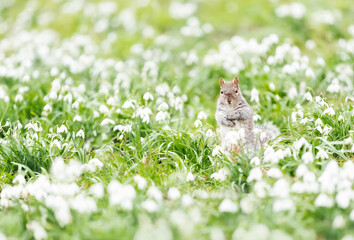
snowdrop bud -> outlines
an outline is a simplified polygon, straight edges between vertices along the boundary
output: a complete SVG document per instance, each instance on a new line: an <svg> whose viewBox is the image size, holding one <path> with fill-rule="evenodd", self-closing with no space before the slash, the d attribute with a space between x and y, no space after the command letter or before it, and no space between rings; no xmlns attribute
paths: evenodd
<svg viewBox="0 0 354 240"><path fill-rule="evenodd" d="M191 181L189 182L194 182L195 178L195 177L190 171L187 175L186 181L188 182Z"/></svg>
<svg viewBox="0 0 354 240"><path fill-rule="evenodd" d="M146 92L143 97L143 99L147 101L150 100L154 100L154 99L153 95L149 92Z"/></svg>
<svg viewBox="0 0 354 240"><path fill-rule="evenodd" d="M271 91L274 91L275 89L276 88L274 83L272 81L270 84L269 82L269 87Z"/></svg>

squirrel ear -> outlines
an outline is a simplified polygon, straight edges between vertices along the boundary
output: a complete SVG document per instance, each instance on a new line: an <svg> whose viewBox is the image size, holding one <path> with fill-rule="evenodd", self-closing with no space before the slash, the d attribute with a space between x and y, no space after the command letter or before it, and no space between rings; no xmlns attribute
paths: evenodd
<svg viewBox="0 0 354 240"><path fill-rule="evenodd" d="M220 77L219 82L220 80L220 85L223 85L224 83L224 79Z"/></svg>
<svg viewBox="0 0 354 240"><path fill-rule="evenodd" d="M235 76L235 79L234 77L233 81L236 85L238 89L239 86L239 80L237 76Z"/></svg>

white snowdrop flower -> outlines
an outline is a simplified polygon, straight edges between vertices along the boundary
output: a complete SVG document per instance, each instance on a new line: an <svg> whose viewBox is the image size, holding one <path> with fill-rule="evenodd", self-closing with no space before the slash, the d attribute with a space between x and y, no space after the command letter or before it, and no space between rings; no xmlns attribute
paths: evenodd
<svg viewBox="0 0 354 240"><path fill-rule="evenodd" d="M164 111L160 111L156 114L156 118L155 116L157 122L163 121L170 118L170 116L168 112Z"/></svg>
<svg viewBox="0 0 354 240"><path fill-rule="evenodd" d="M47 239L48 237L46 230L36 221L32 221L28 223L28 229L31 229L33 231L34 239L37 240ZM2 239L1 236L0 239ZM6 240L6 238L3 239Z"/></svg>
<svg viewBox="0 0 354 240"><path fill-rule="evenodd" d="M97 206L95 200L89 197L84 196L84 194L80 194L71 199L70 204L71 208L76 211L80 213L91 213L96 211L97 210Z"/></svg>
<svg viewBox="0 0 354 240"><path fill-rule="evenodd" d="M335 17L333 13L331 11L327 10L324 10L322 9L312 13L311 17L313 22L317 24L324 24L333 25L335 21Z"/></svg>
<svg viewBox="0 0 354 240"><path fill-rule="evenodd" d="M200 120L205 119L207 119L207 115L204 111L200 111L198 114L197 118Z"/></svg>
<svg viewBox="0 0 354 240"><path fill-rule="evenodd" d="M76 133L76 137L78 137L85 138L85 134L83 130L82 129L80 130Z"/></svg>
<svg viewBox="0 0 354 240"><path fill-rule="evenodd" d="M276 16L280 17L281 18L287 17L291 17L295 19L302 19L306 12L306 8L302 3L294 2L293 3L287 4L282 5L277 8L276 8L275 12Z"/></svg>
<svg viewBox="0 0 354 240"><path fill-rule="evenodd" d="M45 205L48 207L53 209L55 217L61 227L65 226L72 222L72 217L70 212L70 208L68 203L63 197L59 196L56 196L50 195L45 198Z"/></svg>
<svg viewBox="0 0 354 240"><path fill-rule="evenodd" d="M335 112L333 108L332 107L328 107L330 108L325 109L322 115L322 116L326 114L331 115L329 116L334 116L335 114Z"/></svg>
<svg viewBox="0 0 354 240"><path fill-rule="evenodd" d="M206 133L206 137L210 138L214 137L214 132L210 129L208 129Z"/></svg>
<svg viewBox="0 0 354 240"><path fill-rule="evenodd" d="M160 190L155 186L151 186L151 188L150 186L147 192L147 195L152 198L154 198L157 202L161 202L163 198L163 196Z"/></svg>
<svg viewBox="0 0 354 240"><path fill-rule="evenodd" d="M273 211L276 212L286 211L290 211L295 209L295 206L292 200L288 198L284 198L286 199L278 199L274 201L273 206Z"/></svg>
<svg viewBox="0 0 354 240"><path fill-rule="evenodd" d="M315 201L315 206L318 207L324 207L331 208L334 204L333 200L326 194L325 193L321 193L320 196L319 194Z"/></svg>
<svg viewBox="0 0 354 240"><path fill-rule="evenodd" d="M289 189L289 184L285 179L281 178L282 179L277 180L273 186L273 187L270 192L272 196L278 196L276 197L286 198L288 197L290 188Z"/></svg>
<svg viewBox="0 0 354 240"><path fill-rule="evenodd" d="M260 159L257 157L255 157L251 159L250 164L255 166L259 166L260 164Z"/></svg>
<svg viewBox="0 0 354 240"><path fill-rule="evenodd" d="M276 89L275 84L272 82L270 82L269 85L270 90L273 91Z"/></svg>
<svg viewBox="0 0 354 240"><path fill-rule="evenodd" d="M253 88L251 92L251 97L250 101L253 102L259 103L259 91L257 89Z"/></svg>
<svg viewBox="0 0 354 240"><path fill-rule="evenodd" d="M326 90L331 93L338 93L340 92L342 87L341 86L339 82L339 79L338 78L334 78L328 86Z"/></svg>
<svg viewBox="0 0 354 240"><path fill-rule="evenodd" d="M341 190L343 191L339 191L336 196L336 201L339 207L345 209L349 207L352 197L352 190Z"/></svg>
<svg viewBox="0 0 354 240"><path fill-rule="evenodd" d="M116 125L113 130L113 131L117 131L117 130L121 132L131 132L132 130L132 125Z"/></svg>
<svg viewBox="0 0 354 240"><path fill-rule="evenodd" d="M304 96L305 99L311 102L312 100L312 96L310 92L306 92L306 94Z"/></svg>
<svg viewBox="0 0 354 240"><path fill-rule="evenodd" d="M64 133L62 132L68 133L68 130L66 126L65 125L61 125L61 126L57 128L57 133Z"/></svg>
<svg viewBox="0 0 354 240"><path fill-rule="evenodd" d="M310 39L306 41L305 45L307 49L311 50L315 48L316 46L316 45L315 41L314 41Z"/></svg>
<svg viewBox="0 0 354 240"><path fill-rule="evenodd" d="M329 157L326 151L319 147L315 147L319 150L318 153L316 155L316 159L323 159L321 160L325 159L328 159Z"/></svg>
<svg viewBox="0 0 354 240"><path fill-rule="evenodd" d="M322 126L323 124L322 120L319 118L315 121L315 125L318 126Z"/></svg>
<svg viewBox="0 0 354 240"><path fill-rule="evenodd" d="M344 228L346 224L346 222L343 216L341 215L337 215L334 219L332 225L335 228Z"/></svg>
<svg viewBox="0 0 354 240"><path fill-rule="evenodd" d="M253 208L254 207L252 202L250 198L248 197L244 197L246 198L242 198L240 202L240 206L242 211L243 212L247 214L250 214L252 212Z"/></svg>
<svg viewBox="0 0 354 240"><path fill-rule="evenodd" d="M308 169L306 165L305 164L301 164L297 167L296 172L296 176L301 177L303 177L308 171Z"/></svg>
<svg viewBox="0 0 354 240"><path fill-rule="evenodd" d="M351 221L354 221L354 211L353 209L350 213L349 218Z"/></svg>
<svg viewBox="0 0 354 240"><path fill-rule="evenodd" d="M119 205L125 210L132 210L133 208L133 200L134 200L136 196L136 192L133 186L132 186L128 184L122 184L115 180L114 180L110 182L108 186L109 200L110 205Z"/></svg>
<svg viewBox="0 0 354 240"><path fill-rule="evenodd" d="M304 146L306 147L306 148L310 146L310 145L306 139L302 137L302 138L298 140L295 142L294 142L293 146L295 149L295 150L299 151L303 145Z"/></svg>
<svg viewBox="0 0 354 240"><path fill-rule="evenodd" d="M185 19L189 17L194 14L197 9L197 5L195 3L189 2L183 3L174 1L174 2L171 3L169 7L169 13L172 18L179 19Z"/></svg>
<svg viewBox="0 0 354 240"><path fill-rule="evenodd" d="M254 114L253 116L253 120L256 121L261 120L262 119L260 115L258 114ZM258 128L254 128L254 131L258 131L256 129Z"/></svg>
<svg viewBox="0 0 354 240"><path fill-rule="evenodd" d="M296 122L297 120L297 112L292 112L292 115L291 116L292 122Z"/></svg>
<svg viewBox="0 0 354 240"><path fill-rule="evenodd" d="M106 118L101 122L101 126L112 124L115 124L115 121L111 120L113 119Z"/></svg>
<svg viewBox="0 0 354 240"><path fill-rule="evenodd" d="M148 107L144 107L146 108L138 108L136 112L134 113L134 117L138 116L139 117L141 118L143 123L149 123L150 121L150 117L148 116L152 114L152 113L151 109Z"/></svg>
<svg viewBox="0 0 354 240"><path fill-rule="evenodd" d="M270 187L269 184L268 184L264 181L260 181L262 180L258 181L254 184L254 188L253 189L257 197L262 198L266 197L267 196L267 192Z"/></svg>
<svg viewBox="0 0 354 240"><path fill-rule="evenodd" d="M194 122L194 126L197 128L202 126L202 122L198 119Z"/></svg>
<svg viewBox="0 0 354 240"><path fill-rule="evenodd" d="M216 180L219 181L225 181L227 177L228 173L229 172L225 169L223 168L218 171L212 174L211 173L211 178Z"/></svg>
<svg viewBox="0 0 354 240"><path fill-rule="evenodd" d="M341 114L338 118L338 121L343 121L344 123L344 118Z"/></svg>
<svg viewBox="0 0 354 240"><path fill-rule="evenodd" d="M195 176L190 172L188 172L186 179L187 182L194 182L195 180Z"/></svg>
<svg viewBox="0 0 354 240"><path fill-rule="evenodd" d="M103 167L103 163L97 158L92 158L94 159L89 160L89 162L83 165L82 166L82 170L88 172L94 172L98 169L101 169Z"/></svg>
<svg viewBox="0 0 354 240"><path fill-rule="evenodd" d="M212 152L212 156L214 157L218 155L221 155L222 149L222 147L217 145L213 150Z"/></svg>
<svg viewBox="0 0 354 240"><path fill-rule="evenodd" d="M151 213L152 212L157 212L159 210L159 206L158 205L154 200L149 199L144 201L141 204L142 208L143 208L147 211Z"/></svg>
<svg viewBox="0 0 354 240"><path fill-rule="evenodd" d="M104 104L101 104L99 108L99 111L102 113L109 113L110 111L108 107Z"/></svg>
<svg viewBox="0 0 354 240"><path fill-rule="evenodd" d="M50 171L54 179L64 182L68 182L72 181L76 179L80 176L82 172L80 163L74 160L70 160L69 164L65 164L63 158L59 157L52 162L51 171Z"/></svg>
<svg viewBox="0 0 354 240"><path fill-rule="evenodd" d="M23 185L27 182L26 181L24 177L22 174L18 174L13 180L12 183L14 184Z"/></svg>
<svg viewBox="0 0 354 240"><path fill-rule="evenodd" d="M275 178L281 178L283 175L280 169L276 168L277 167L274 167L270 168L267 172L267 176Z"/></svg>
<svg viewBox="0 0 354 240"><path fill-rule="evenodd" d="M312 152L307 152L303 154L301 159L303 160L305 164L312 163L314 159L313 156Z"/></svg>
<svg viewBox="0 0 354 240"><path fill-rule="evenodd" d="M123 109L127 109L130 108L135 109L134 102L133 100L127 100L127 102L126 100L122 106Z"/></svg>
<svg viewBox="0 0 354 240"><path fill-rule="evenodd" d="M82 121L82 117L78 115L76 115L73 120L74 121L82 122L80 121Z"/></svg>
<svg viewBox="0 0 354 240"><path fill-rule="evenodd" d="M98 199L101 199L104 195L104 188L102 183L96 183L91 186L90 185L89 192L93 197L94 197Z"/></svg>
<svg viewBox="0 0 354 240"><path fill-rule="evenodd" d="M188 207L192 205L194 201L192 197L190 195L186 194L184 194L181 199L181 200L183 207Z"/></svg>
<svg viewBox="0 0 354 240"><path fill-rule="evenodd" d="M165 111L169 109L169 105L165 102L162 102L158 107L158 111Z"/></svg>
<svg viewBox="0 0 354 240"><path fill-rule="evenodd" d="M291 98L291 100L295 98L298 94L298 92L296 88L295 87L291 87L288 91L288 96L290 100Z"/></svg>
<svg viewBox="0 0 354 240"><path fill-rule="evenodd" d="M43 111L50 112L52 112L52 106L50 104L46 104L43 109Z"/></svg>
<svg viewBox="0 0 354 240"><path fill-rule="evenodd" d="M165 96L170 90L169 86L165 83L164 83L162 84L161 84L157 86L156 87L155 89L156 93L162 96Z"/></svg>
<svg viewBox="0 0 354 240"><path fill-rule="evenodd" d="M94 118L98 118L100 116L99 112L95 111L93 111L93 116Z"/></svg>
<svg viewBox="0 0 354 240"><path fill-rule="evenodd" d="M134 176L134 180L136 183L138 187L138 189L142 190L146 188L147 186L147 182L145 178L139 175L135 175L137 176Z"/></svg>
<svg viewBox="0 0 354 240"><path fill-rule="evenodd" d="M256 181L262 180L262 174L263 176L261 169L258 167L256 167L251 170L247 179L247 182L251 182L255 180Z"/></svg>
<svg viewBox="0 0 354 240"><path fill-rule="evenodd" d="M173 187L171 187L168 191L167 195L169 199L174 200L175 200L179 199L181 195L179 190L177 188Z"/></svg>
<svg viewBox="0 0 354 240"><path fill-rule="evenodd" d="M149 92L147 92L143 95L143 99L147 101L150 100L154 100L154 99L153 95Z"/></svg>
<svg viewBox="0 0 354 240"><path fill-rule="evenodd" d="M236 213L238 209L237 205L232 201L229 199L224 199L219 206L219 212Z"/></svg>

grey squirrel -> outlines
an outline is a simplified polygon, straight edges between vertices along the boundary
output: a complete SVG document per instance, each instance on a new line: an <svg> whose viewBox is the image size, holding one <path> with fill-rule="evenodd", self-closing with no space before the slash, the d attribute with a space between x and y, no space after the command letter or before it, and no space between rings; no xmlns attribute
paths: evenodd
<svg viewBox="0 0 354 240"><path fill-rule="evenodd" d="M259 126L255 126L253 118L253 111L251 107L243 96L239 84L239 80L236 75L233 81L227 82L222 78L220 78L220 85L221 89L217 105L217 109L215 115L216 120L219 126L222 140L222 147L225 152L228 153L232 151L239 153L243 150L252 151L256 151L270 140L279 135L279 129L270 123Z"/></svg>

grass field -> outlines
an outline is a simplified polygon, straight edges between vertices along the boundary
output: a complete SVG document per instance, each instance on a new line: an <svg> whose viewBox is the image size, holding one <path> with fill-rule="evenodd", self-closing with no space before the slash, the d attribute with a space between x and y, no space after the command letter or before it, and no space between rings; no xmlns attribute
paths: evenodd
<svg viewBox="0 0 354 240"><path fill-rule="evenodd" d="M51 0L5 0L0 3L0 239L133 239L137 240L202 239L223 240L260 239L331 239L354 240L354 4L349 0L329 1L319 0L294 2L275 0L222 1L212 0L179 1L135 0L129 1ZM220 140L214 115L219 91L219 76L231 81L237 74L243 94L254 110L256 123L272 122L282 133L253 157L245 153L233 155L231 159L220 151Z"/></svg>

